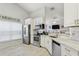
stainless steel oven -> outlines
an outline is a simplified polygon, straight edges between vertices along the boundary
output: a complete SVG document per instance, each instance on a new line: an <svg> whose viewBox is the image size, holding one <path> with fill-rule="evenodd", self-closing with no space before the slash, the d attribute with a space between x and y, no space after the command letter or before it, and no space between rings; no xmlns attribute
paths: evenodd
<svg viewBox="0 0 79 59"><path fill-rule="evenodd" d="M40 36L34 36L33 43L33 45L40 47Z"/></svg>

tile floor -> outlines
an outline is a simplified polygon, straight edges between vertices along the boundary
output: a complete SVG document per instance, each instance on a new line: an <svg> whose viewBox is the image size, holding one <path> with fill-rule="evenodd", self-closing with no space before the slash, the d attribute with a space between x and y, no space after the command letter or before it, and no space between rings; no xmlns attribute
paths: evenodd
<svg viewBox="0 0 79 59"><path fill-rule="evenodd" d="M31 45L26 45L21 42L21 40L15 40L17 41L6 42L0 43L0 56L50 56L47 50L43 48L41 48Z"/></svg>

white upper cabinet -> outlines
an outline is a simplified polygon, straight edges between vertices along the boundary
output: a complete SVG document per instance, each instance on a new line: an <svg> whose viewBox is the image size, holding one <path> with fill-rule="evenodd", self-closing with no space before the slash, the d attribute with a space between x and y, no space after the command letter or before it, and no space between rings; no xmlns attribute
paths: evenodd
<svg viewBox="0 0 79 59"><path fill-rule="evenodd" d="M43 24L44 22L43 18L41 17L37 17L33 19L35 19L35 25Z"/></svg>
<svg viewBox="0 0 79 59"><path fill-rule="evenodd" d="M31 24L31 18L27 18L29 19L25 19L24 23L25 21L25 25Z"/></svg>
<svg viewBox="0 0 79 59"><path fill-rule="evenodd" d="M78 6L77 9L78 9L78 20L79 20L79 3L77 4ZM79 22L79 21L78 21Z"/></svg>
<svg viewBox="0 0 79 59"><path fill-rule="evenodd" d="M65 3L64 6L64 25L65 27L70 26L77 26L78 24L79 15L78 17L79 14L79 7L78 9L79 5L79 4L75 3Z"/></svg>

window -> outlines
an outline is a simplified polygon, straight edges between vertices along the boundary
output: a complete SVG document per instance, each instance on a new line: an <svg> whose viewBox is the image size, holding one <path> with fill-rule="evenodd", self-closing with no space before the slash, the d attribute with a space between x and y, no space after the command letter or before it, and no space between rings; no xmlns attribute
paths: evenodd
<svg viewBox="0 0 79 59"><path fill-rule="evenodd" d="M0 20L0 42L5 41L13 40L17 39L21 39L22 37L22 24L20 23L15 22L3 21Z"/></svg>

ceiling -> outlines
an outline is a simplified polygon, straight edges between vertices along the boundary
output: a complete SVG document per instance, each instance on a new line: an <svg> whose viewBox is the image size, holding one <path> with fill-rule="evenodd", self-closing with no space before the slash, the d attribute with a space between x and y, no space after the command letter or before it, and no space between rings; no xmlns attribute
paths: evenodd
<svg viewBox="0 0 79 59"><path fill-rule="evenodd" d="M64 10L64 4L62 3L18 3L19 7L20 6L28 12L30 12L30 13L38 9L45 7L49 7L50 8L54 7L56 11L63 14L64 12L63 8Z"/></svg>

